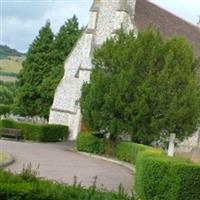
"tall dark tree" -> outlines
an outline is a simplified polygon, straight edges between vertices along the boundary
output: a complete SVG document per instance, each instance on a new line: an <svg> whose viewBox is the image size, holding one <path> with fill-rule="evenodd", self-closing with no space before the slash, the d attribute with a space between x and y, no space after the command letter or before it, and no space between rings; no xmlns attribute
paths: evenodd
<svg viewBox="0 0 200 200"><path fill-rule="evenodd" d="M46 92L45 95L45 99L47 99L49 103L48 108L50 108L51 104L52 104L55 90L58 84L63 76L64 72L64 62L79 38L82 31L83 30L79 29L79 25L77 17L74 15L71 19L67 19L69 20L62 26L61 27L58 33L55 37L54 43L53 46L53 50L51 54L51 58L53 58L53 66L51 70L47 79L46 78L41 86L42 87L43 87Z"/></svg>
<svg viewBox="0 0 200 200"><path fill-rule="evenodd" d="M48 103L44 97L43 99L43 92L45 92L41 86L43 82L47 78L52 67L53 60L51 56L53 47L54 35L50 27L50 22L48 21L45 25L39 32L39 34L30 46L27 54L26 59L23 63L23 67L19 74L19 89L17 93L16 106L17 110L23 115L39 115L47 117L48 109Z"/></svg>
<svg viewBox="0 0 200 200"><path fill-rule="evenodd" d="M25 62L23 63L23 67L19 75L19 86L18 95L16 99L16 112L25 115L37 115L42 116L47 118L49 114L49 109L52 104L55 90L57 86L63 75L64 69L64 62L70 52L75 44L81 33L81 29L79 29L79 25L76 16L72 16L74 17L70 19L60 28L60 30L55 37L55 39L50 27L50 22L47 22L45 26L40 30L39 34L30 46Z"/></svg>
<svg viewBox="0 0 200 200"><path fill-rule="evenodd" d="M54 59L54 70L52 71L52 75L54 78L55 83L56 87L58 83L59 82L63 75L64 69L64 62L71 51L75 44L79 38L82 31L79 27L79 25L77 17L74 15L72 18L67 20L63 26L62 25L58 33L55 38L54 45L54 49L53 53ZM56 78L55 76L56 73Z"/></svg>
<svg viewBox="0 0 200 200"><path fill-rule="evenodd" d="M82 91L81 106L84 121L95 131L104 130L111 133L112 138L116 138L119 134L128 133L132 136L133 140L142 143L149 143L159 138L161 134L167 136L171 133L176 133L178 138L183 139L193 133L199 123L200 115L200 89L196 73L197 63L190 46L187 41L181 38L164 39L159 32L154 32L151 28L146 31L138 34L136 39L133 33L126 34L121 30L116 38L108 40L101 48L96 50L93 61L95 68L92 73L90 83L85 84Z"/></svg>

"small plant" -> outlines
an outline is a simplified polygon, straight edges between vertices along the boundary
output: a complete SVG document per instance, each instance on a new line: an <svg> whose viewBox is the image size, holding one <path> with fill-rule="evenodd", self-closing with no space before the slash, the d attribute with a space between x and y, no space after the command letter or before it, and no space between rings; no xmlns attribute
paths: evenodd
<svg viewBox="0 0 200 200"><path fill-rule="evenodd" d="M21 176L23 180L30 181L35 181L39 179L35 177L39 176L39 169L40 165L38 164L36 168L37 169L33 169L32 164L30 163L26 165L23 165L23 167L22 171L20 175Z"/></svg>

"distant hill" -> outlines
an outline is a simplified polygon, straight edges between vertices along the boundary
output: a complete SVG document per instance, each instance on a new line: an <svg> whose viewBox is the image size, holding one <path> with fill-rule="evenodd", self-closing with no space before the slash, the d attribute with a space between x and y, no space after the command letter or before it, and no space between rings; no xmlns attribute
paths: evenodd
<svg viewBox="0 0 200 200"><path fill-rule="evenodd" d="M0 45L0 81L13 81L17 80L17 75L19 72L22 66L22 63L25 59L25 54L22 53L5 45Z"/></svg>
<svg viewBox="0 0 200 200"><path fill-rule="evenodd" d="M20 57L26 55L20 52L15 49L13 49L9 47L6 45L0 45L0 59L6 59L7 57L14 56Z"/></svg>

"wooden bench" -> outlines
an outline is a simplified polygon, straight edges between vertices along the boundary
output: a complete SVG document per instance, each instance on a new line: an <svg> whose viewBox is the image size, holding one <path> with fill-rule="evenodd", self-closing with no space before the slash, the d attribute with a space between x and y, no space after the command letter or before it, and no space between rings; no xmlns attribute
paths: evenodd
<svg viewBox="0 0 200 200"><path fill-rule="evenodd" d="M3 128L1 129L0 130L0 136L2 136L7 137L5 136L11 137L15 137L17 141L18 140L22 138L21 130L19 129L7 128Z"/></svg>

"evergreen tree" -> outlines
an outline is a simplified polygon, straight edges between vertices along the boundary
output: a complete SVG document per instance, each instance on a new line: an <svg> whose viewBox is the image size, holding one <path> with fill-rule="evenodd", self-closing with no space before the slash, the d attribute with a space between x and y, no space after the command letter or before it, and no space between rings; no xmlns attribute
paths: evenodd
<svg viewBox="0 0 200 200"><path fill-rule="evenodd" d="M38 35L31 45L26 56L26 60L23 63L22 69L19 74L19 89L17 93L17 97L16 106L17 110L23 115L38 115L47 117L48 109L48 103L44 97L43 93L47 92L41 87L43 81L47 78L52 67L53 60L51 56L53 45L54 36L52 31L50 27L50 22L47 22L45 26L41 28Z"/></svg>
<svg viewBox="0 0 200 200"><path fill-rule="evenodd" d="M30 47L25 61L19 75L19 87L18 94L16 100L16 112L25 115L37 115L42 116L48 118L50 108L53 102L54 93L57 86L59 82L63 76L64 70L64 62L73 47L80 36L82 30L79 29L78 21L76 16L72 16L74 17L70 19L60 28L60 30L55 37L55 39L50 27L50 22L47 22L45 26L40 30L39 34L33 42Z"/></svg>
<svg viewBox="0 0 200 200"><path fill-rule="evenodd" d="M196 129L199 122L200 112L200 89L196 73L197 64L190 46L184 39L180 38L164 39L159 32L154 32L151 28L146 31L138 34L136 39L133 33L126 34L122 31L119 32L116 38L108 40L101 48L96 50L93 61L95 68L92 72L90 83L86 83L83 87L81 101L81 108L84 120L94 131L105 130L111 134L114 139L120 134L129 133L134 141L142 143L149 143L159 138L161 134L166 137L171 133L176 133L178 138L183 139L190 135Z"/></svg>
<svg viewBox="0 0 200 200"><path fill-rule="evenodd" d="M62 26L61 27L58 33L55 38L53 46L53 50L51 54L51 58L53 59L53 67L52 67L50 72L48 78L44 80L42 85L40 86L47 92L43 93L45 94L45 98L48 102L48 109L49 109L53 102L54 93L57 86L64 74L64 62L67 57L71 51L81 34L82 30L79 29L79 25L77 17L74 15L71 19L67 19L69 20Z"/></svg>

